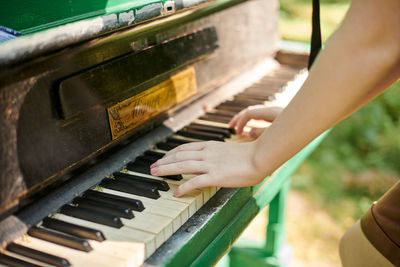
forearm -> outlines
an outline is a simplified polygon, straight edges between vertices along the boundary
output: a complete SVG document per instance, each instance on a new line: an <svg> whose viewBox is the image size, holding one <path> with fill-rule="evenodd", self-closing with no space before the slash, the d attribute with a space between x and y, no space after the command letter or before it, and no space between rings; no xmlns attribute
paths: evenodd
<svg viewBox="0 0 400 267"><path fill-rule="evenodd" d="M392 73L399 61L400 27L400 20L398 15L400 10L400 2L396 0L388 0L384 2L373 0L355 0L352 5L341 27L327 44L325 50L321 52L310 71L308 78L299 92L287 107L257 141L254 162L256 168L265 170L265 174L269 174L325 130L331 127L352 113L363 104L367 102L382 91L385 85L382 81L394 79Z"/></svg>
<svg viewBox="0 0 400 267"><path fill-rule="evenodd" d="M377 96L384 91L399 79L400 75L400 60L397 64L378 84L362 98L358 105L353 108L345 117L347 117L362 107Z"/></svg>

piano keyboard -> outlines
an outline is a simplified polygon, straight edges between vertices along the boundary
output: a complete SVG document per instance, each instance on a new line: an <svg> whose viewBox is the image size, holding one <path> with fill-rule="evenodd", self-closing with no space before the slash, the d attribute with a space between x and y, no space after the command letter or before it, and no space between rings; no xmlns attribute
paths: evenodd
<svg viewBox="0 0 400 267"><path fill-rule="evenodd" d="M36 226L30 228L27 234L9 244L0 255L0 264L12 266L139 266L219 190L215 187L198 190L181 198L173 198L173 191L181 184L194 176L187 175L177 175L162 177L150 176L150 165L165 154L165 152L184 143L211 140L234 142L246 140L233 135L227 124L236 113L248 106L260 104L285 106L297 90L284 90L286 83L299 75L299 69L281 66L246 89L211 109L191 123L155 145L153 149L146 151L112 176L104 178L98 186L89 190L44 219ZM255 126L260 126L259 123L249 122Z"/></svg>

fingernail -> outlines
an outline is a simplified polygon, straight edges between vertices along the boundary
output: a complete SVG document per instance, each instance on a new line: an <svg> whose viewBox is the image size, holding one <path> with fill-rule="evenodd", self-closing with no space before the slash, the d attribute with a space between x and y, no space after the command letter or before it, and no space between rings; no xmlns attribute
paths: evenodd
<svg viewBox="0 0 400 267"><path fill-rule="evenodd" d="M156 165L156 163L154 163L150 165L150 168L154 168Z"/></svg>
<svg viewBox="0 0 400 267"><path fill-rule="evenodd" d="M157 167L153 167L152 169L151 167L151 174L153 175L157 175L158 169Z"/></svg>
<svg viewBox="0 0 400 267"><path fill-rule="evenodd" d="M180 197L181 195L179 189L179 188L175 190L173 194L174 197Z"/></svg>
<svg viewBox="0 0 400 267"><path fill-rule="evenodd" d="M254 128L250 130L250 136L254 138L255 136L256 138L256 131Z"/></svg>

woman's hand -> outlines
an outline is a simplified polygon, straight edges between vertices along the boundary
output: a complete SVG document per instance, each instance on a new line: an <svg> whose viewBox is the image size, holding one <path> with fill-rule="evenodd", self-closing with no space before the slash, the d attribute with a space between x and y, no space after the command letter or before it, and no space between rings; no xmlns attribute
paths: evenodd
<svg viewBox="0 0 400 267"><path fill-rule="evenodd" d="M151 174L155 176L159 176L181 174L195 174L199 175L182 184L174 193L174 196L179 197L184 195L195 189L203 188L211 186L220 187L240 187L258 184L265 176L265 172L257 170L254 164L255 146L255 142L241 143L227 143L211 141L207 142L195 142L182 145L168 152L163 158L159 160L151 166Z"/></svg>
<svg viewBox="0 0 400 267"><path fill-rule="evenodd" d="M269 107L262 105L256 105L254 106L250 106L244 109L236 115L233 118L229 123L229 127L235 129L235 132L239 135L243 134L243 129L249 120L253 119L258 120L263 120L269 122L271 122L279 115L283 108L279 107ZM255 138L261 135L264 129L260 128L252 128L250 132L250 137Z"/></svg>

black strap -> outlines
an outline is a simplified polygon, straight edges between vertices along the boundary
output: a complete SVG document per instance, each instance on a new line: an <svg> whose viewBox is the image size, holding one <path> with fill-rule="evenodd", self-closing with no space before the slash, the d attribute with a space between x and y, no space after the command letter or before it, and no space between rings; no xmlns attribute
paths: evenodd
<svg viewBox="0 0 400 267"><path fill-rule="evenodd" d="M321 48L322 44L321 38L320 17L320 9L319 0L313 0L312 22L312 28L311 45L311 49L309 58L308 69L310 69L315 59Z"/></svg>

